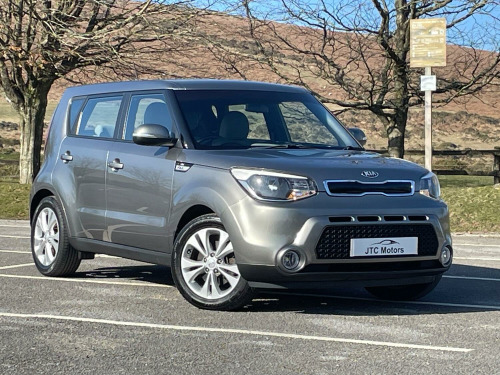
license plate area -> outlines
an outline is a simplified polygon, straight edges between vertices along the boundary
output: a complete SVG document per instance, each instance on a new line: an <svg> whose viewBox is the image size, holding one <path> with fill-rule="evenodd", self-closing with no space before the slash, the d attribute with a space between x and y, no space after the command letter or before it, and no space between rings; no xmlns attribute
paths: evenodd
<svg viewBox="0 0 500 375"><path fill-rule="evenodd" d="M350 240L350 256L353 257L401 256L412 255L418 255L418 237L399 237L389 238L355 238Z"/></svg>

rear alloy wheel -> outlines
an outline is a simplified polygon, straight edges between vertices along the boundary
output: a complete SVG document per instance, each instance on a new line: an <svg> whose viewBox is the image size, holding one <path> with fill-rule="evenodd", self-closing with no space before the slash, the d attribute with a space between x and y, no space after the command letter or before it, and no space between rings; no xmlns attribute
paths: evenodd
<svg viewBox="0 0 500 375"><path fill-rule="evenodd" d="M219 218L214 215L204 215L190 222L180 233L175 243L172 268L175 282L181 294L192 304L201 308L217 310L233 310L241 307L251 300L252 291L239 272L232 243Z"/></svg>
<svg viewBox="0 0 500 375"><path fill-rule="evenodd" d="M430 283L393 286L369 287L364 288L371 294L378 298L386 300L405 301L409 301L418 299L423 297L431 292L437 285L441 279L441 275L436 276L434 281Z"/></svg>
<svg viewBox="0 0 500 375"><path fill-rule="evenodd" d="M77 251L69 245L67 230L62 211L59 204L54 197L46 197L40 203L35 213L31 227L31 243L33 259L38 270L43 274L47 276L62 276L69 275L75 272L79 266L80 262Z"/></svg>

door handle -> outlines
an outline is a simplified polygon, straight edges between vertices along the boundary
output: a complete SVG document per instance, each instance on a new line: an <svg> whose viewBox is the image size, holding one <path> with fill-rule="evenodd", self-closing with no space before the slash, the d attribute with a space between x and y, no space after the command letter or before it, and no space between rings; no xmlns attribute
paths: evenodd
<svg viewBox="0 0 500 375"><path fill-rule="evenodd" d="M70 151L66 151L65 153L60 156L61 160L66 164L71 161L73 160L73 156L70 153Z"/></svg>
<svg viewBox="0 0 500 375"><path fill-rule="evenodd" d="M112 169L112 170L116 172L117 171L124 168L124 164L120 162L120 159L116 158L113 161L108 163L108 167Z"/></svg>

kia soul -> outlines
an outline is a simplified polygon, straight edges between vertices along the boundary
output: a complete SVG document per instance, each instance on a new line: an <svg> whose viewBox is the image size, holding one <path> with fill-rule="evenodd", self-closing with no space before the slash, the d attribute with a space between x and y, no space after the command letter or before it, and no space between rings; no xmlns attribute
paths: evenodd
<svg viewBox="0 0 500 375"><path fill-rule="evenodd" d="M105 254L169 266L176 286L187 301L200 308L224 310L237 309L248 303L256 291L263 289L295 289L324 290L341 285L360 286L381 299L410 300L422 297L432 290L452 263L452 246L447 205L441 200L439 182L434 174L411 162L366 151L363 147L366 138L360 129L347 129L308 91L300 87L253 82L209 80L156 80L97 84L67 88L53 116L45 149L45 161L33 184L30 203L32 250L34 261L39 271L46 276L64 276L74 273L83 259L93 259L96 253Z"/></svg>

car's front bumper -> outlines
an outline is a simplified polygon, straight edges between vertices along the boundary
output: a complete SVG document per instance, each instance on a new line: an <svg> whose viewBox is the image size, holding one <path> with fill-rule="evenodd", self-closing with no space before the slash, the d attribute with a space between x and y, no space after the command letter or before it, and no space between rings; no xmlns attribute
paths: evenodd
<svg viewBox="0 0 500 375"><path fill-rule="evenodd" d="M443 247L452 247L447 206L442 202L419 195L408 197L393 197L375 196L351 198L334 198L321 193L314 197L291 203L262 203L249 198L242 200L225 212L222 219L231 237L238 264L243 277L255 287L292 288L320 288L341 283L356 284L365 286L428 283L433 281L436 276L446 271L450 267L443 267L439 260ZM363 237L364 229L377 229L377 234L367 234L373 238L388 237L395 231L384 232L384 228L399 227L412 230L419 226L428 226L436 236L429 251L419 250L419 254L412 256L396 256L352 258L344 253L340 259L337 254L320 256L316 248L325 228L353 229L355 225L357 230L356 238ZM280 257L285 249L297 249L303 257L303 266L296 272L287 272L280 264ZM351 222L337 222L335 218L352 218ZM329 246L336 247L335 240ZM373 220L363 221L372 216Z"/></svg>

